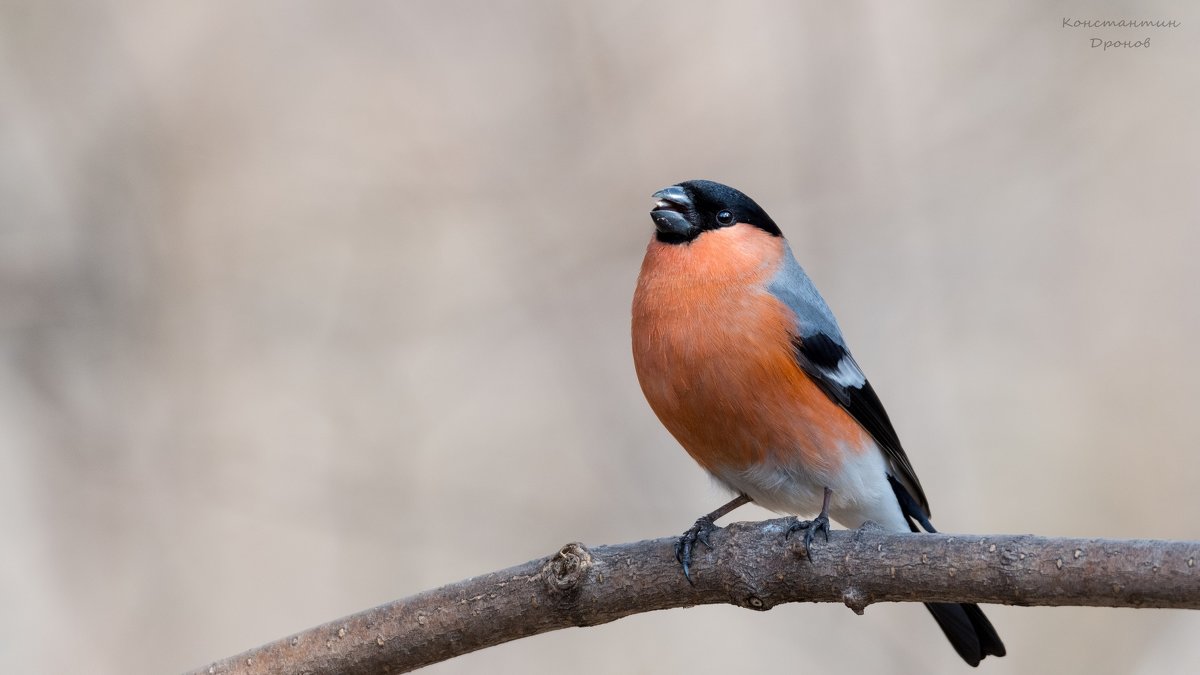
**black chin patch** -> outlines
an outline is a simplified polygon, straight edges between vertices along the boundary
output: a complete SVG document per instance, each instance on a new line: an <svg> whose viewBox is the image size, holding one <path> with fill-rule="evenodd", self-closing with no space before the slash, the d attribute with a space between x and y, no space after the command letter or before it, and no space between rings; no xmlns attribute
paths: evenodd
<svg viewBox="0 0 1200 675"><path fill-rule="evenodd" d="M692 240L699 234L700 230L694 227L685 213L677 210L667 209L656 209L650 213L656 228L656 239L661 242L674 244L687 242Z"/></svg>

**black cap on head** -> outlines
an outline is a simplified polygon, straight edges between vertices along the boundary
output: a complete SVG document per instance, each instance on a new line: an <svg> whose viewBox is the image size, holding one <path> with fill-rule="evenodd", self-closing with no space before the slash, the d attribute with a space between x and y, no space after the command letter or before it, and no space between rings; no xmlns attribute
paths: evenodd
<svg viewBox="0 0 1200 675"><path fill-rule="evenodd" d="M743 193L729 186L706 180L691 180L674 185L659 191L652 195L658 201L651 215L656 227L656 238L663 243L686 243L693 240L705 231L727 227L737 223L744 223L758 228L774 236L783 236L774 222L759 205Z"/></svg>

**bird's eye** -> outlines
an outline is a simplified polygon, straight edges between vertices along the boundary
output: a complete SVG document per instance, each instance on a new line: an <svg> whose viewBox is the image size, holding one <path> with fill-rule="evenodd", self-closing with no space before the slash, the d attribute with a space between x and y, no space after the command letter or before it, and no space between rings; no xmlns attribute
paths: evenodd
<svg viewBox="0 0 1200 675"><path fill-rule="evenodd" d="M732 212L728 210L719 211L716 216L717 221L722 225L731 225L734 221L734 216Z"/></svg>

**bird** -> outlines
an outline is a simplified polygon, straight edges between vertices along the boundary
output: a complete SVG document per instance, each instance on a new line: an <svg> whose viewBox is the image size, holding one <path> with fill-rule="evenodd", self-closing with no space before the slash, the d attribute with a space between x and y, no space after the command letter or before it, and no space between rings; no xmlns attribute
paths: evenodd
<svg viewBox="0 0 1200 675"><path fill-rule="evenodd" d="M698 543L708 544L717 519L750 501L780 514L817 514L812 521L794 521L786 534L804 531L804 546L811 562L813 537L820 532L828 542L830 517L848 528L858 528L868 521L894 532L934 532L927 497L883 405L849 349L833 313L795 257L780 228L756 202L737 189L709 180L688 180L653 193L653 233L642 264L632 304L632 346L636 375L646 399L661 423L703 469L738 496L700 519L677 540L676 556L688 581L692 582L692 552ZM987 656L1004 656L1007 651L993 626L977 605L968 603L925 603L956 652L973 667Z"/></svg>

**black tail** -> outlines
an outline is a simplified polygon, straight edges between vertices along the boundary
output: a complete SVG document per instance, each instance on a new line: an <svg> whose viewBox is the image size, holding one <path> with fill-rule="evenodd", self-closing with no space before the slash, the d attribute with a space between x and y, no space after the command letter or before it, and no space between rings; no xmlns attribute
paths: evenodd
<svg viewBox="0 0 1200 675"><path fill-rule="evenodd" d="M928 609L958 654L971 666L978 666L982 659L990 655L1000 657L1006 654L1005 647L995 630L978 605L967 603L925 603ZM903 486L893 476L888 478L910 528L914 532L919 532L918 523L928 532L936 532L922 508Z"/></svg>
<svg viewBox="0 0 1200 675"><path fill-rule="evenodd" d="M1005 648L995 630L980 608L976 604L934 603L926 603L926 606L958 654L971 666L978 666L981 660L989 655L1004 656L1006 652Z"/></svg>

